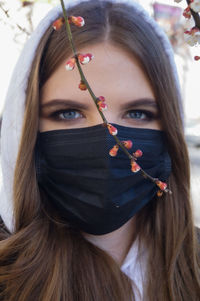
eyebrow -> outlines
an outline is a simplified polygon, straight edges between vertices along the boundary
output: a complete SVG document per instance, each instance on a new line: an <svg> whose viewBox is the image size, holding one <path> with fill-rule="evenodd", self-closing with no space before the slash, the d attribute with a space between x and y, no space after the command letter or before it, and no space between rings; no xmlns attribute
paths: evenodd
<svg viewBox="0 0 200 301"><path fill-rule="evenodd" d="M144 106L148 106L156 108L158 107L156 102L155 99L151 98L139 98L141 99L137 99L129 101L121 105L121 109L126 110L132 107Z"/></svg>
<svg viewBox="0 0 200 301"><path fill-rule="evenodd" d="M70 106L78 108L83 110L87 110L89 109L89 105L72 100L64 99L54 99L45 103L40 106L41 109L54 107L59 106ZM148 106L152 107L157 108L157 104L155 100L156 99L150 98L139 98L141 99L137 99L129 101L124 104L121 104L120 108L123 110L126 110L132 107L144 106Z"/></svg>
<svg viewBox="0 0 200 301"><path fill-rule="evenodd" d="M83 103L78 102L73 100L63 99L55 99L51 100L43 104L41 104L41 109L46 108L54 107L59 106L70 106L74 107L73 106L77 108L82 109L88 110L89 108L89 106Z"/></svg>

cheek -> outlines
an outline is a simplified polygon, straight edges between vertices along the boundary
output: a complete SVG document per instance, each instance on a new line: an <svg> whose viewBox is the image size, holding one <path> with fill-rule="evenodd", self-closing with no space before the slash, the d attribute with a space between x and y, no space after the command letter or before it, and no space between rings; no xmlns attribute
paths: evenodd
<svg viewBox="0 0 200 301"><path fill-rule="evenodd" d="M157 121L153 122L152 127L152 129L161 130L162 130L162 127L161 120L155 120Z"/></svg>
<svg viewBox="0 0 200 301"><path fill-rule="evenodd" d="M48 121L48 120L41 117L39 119L39 131L41 132L49 130L49 129L51 126L51 125Z"/></svg>

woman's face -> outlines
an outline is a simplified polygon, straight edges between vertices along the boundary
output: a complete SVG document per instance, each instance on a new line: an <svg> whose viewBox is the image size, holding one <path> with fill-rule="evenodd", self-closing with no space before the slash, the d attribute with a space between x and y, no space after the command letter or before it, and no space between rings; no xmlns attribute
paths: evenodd
<svg viewBox="0 0 200 301"><path fill-rule="evenodd" d="M80 53L91 53L95 56L91 62L83 66L83 71L96 97L103 96L105 97L108 109L103 112L108 122L130 127L134 127L154 129L161 129L161 127L157 103L149 83L145 75L136 60L132 56L121 49L108 43L102 43L81 49ZM73 71L66 71L65 66L65 62L63 62L47 81L42 88L40 102L40 122L39 129L41 132L59 129L65 129L87 127L97 125L103 122L101 117L88 91L81 91L78 87L80 80L77 65Z"/></svg>

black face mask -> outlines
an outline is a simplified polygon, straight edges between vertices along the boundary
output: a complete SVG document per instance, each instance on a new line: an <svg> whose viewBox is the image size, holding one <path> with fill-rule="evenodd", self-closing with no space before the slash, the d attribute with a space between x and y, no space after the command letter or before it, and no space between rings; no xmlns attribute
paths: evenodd
<svg viewBox="0 0 200 301"><path fill-rule="evenodd" d="M39 133L36 146L36 167L37 177L39 185L46 194L48 202L50 202L68 222L83 231L91 234L98 235L109 233L119 228L129 220L155 196L158 188L151 180L145 179L140 171L134 174L131 170L130 160L120 148L116 157L111 157L108 152L116 143L113 137L101 123L100 125L85 128L57 130ZM169 177L171 170L171 161L165 145L164 132L156 130L126 127L115 124L113 124L118 130L118 137L121 141L128 140L132 140L133 144L132 149L128 150L131 154L138 149L142 150L143 156L137 159L137 163L150 175L163 181Z"/></svg>

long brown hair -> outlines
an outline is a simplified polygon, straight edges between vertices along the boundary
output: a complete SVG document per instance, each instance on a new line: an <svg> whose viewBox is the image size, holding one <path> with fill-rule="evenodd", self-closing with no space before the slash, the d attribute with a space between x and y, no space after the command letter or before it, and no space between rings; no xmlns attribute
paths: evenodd
<svg viewBox="0 0 200 301"><path fill-rule="evenodd" d="M39 100L41 87L57 68L71 53L64 26L59 32L54 32L51 26L43 36L36 51L28 82L26 104L22 137L15 170L14 195L15 232L11 234L3 231L1 235L2 239L0 246L0 284L2 300L17 301L76 301L126 301L135 299L129 278L120 270L120 266L104 251L84 239L80 232L75 230L61 220L56 212L48 204L45 200L45 196L38 188L35 170L34 152L39 120ZM197 301L200 295L199 252L190 203L190 176L188 155L184 137L178 102L178 96L173 74L167 57L154 30L135 13L134 9L126 4L117 4L106 1L91 0L80 4L70 9L69 14L84 16L87 24L82 28L72 28L74 40L77 48L106 41L125 49L137 58L148 78L158 102L162 123L162 127L166 134L166 144L172 159L172 171L168 183L173 195L165 194L160 198L156 197L136 215L136 228L138 240L142 246L148 250L148 256L144 294L144 300L154 301L158 300L167 301L188 300Z"/></svg>

